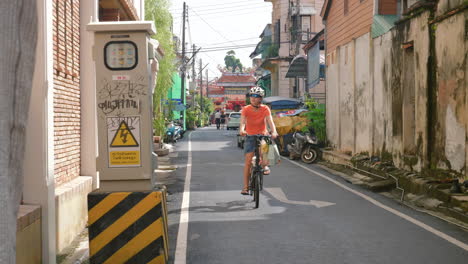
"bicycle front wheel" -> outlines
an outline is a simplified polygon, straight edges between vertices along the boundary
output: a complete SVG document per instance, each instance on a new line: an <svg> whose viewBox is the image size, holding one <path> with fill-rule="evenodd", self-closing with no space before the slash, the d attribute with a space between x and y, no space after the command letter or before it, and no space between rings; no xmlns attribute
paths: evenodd
<svg viewBox="0 0 468 264"><path fill-rule="evenodd" d="M255 208L257 208L259 207L259 203L260 189L261 188L260 183L260 175L257 173L254 178L254 186L255 184L254 194Z"/></svg>

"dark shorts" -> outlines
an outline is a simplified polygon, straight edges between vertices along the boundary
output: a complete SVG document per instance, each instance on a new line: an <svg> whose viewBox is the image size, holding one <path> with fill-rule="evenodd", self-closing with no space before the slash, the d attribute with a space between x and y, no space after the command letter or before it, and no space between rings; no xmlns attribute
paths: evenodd
<svg viewBox="0 0 468 264"><path fill-rule="evenodd" d="M246 136L244 144L244 154L251 153L255 151L255 136Z"/></svg>

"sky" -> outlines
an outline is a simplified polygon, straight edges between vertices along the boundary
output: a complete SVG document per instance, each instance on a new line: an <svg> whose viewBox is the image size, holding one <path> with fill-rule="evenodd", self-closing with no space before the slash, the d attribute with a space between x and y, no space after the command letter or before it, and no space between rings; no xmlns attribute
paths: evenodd
<svg viewBox="0 0 468 264"><path fill-rule="evenodd" d="M260 41L259 37L266 25L271 23L271 3L263 0L240 0L236 1L230 0L171 0L171 6L170 10L174 19L174 34L182 39L182 23L183 1L188 7L188 24L186 21L186 50L192 51L192 44L202 48L196 57L197 71L199 71L199 59L201 58L204 66L208 64L207 68L210 80L216 76L222 75L218 69L218 65L224 66L224 58L230 49L234 50L244 67L252 67L252 61L249 57L250 53L255 50L255 45ZM232 48L235 46L243 46L241 45L249 46L246 48ZM219 51L207 51L214 48L224 49ZM203 73L204 79L206 74L204 69Z"/></svg>

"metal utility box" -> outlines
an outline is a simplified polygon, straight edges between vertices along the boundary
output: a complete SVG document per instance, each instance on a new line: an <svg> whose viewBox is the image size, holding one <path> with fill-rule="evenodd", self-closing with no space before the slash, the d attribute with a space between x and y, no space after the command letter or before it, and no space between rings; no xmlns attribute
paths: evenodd
<svg viewBox="0 0 468 264"><path fill-rule="evenodd" d="M139 21L129 21L127 22L98 22L88 24L87 31L94 31L95 39L93 53L96 69L96 102L98 137L98 147L97 168L99 175L101 191L126 191L151 190L154 178L153 150L152 105L153 80L151 80L151 60L154 60L154 51L149 37L155 33L155 28L153 22Z"/></svg>

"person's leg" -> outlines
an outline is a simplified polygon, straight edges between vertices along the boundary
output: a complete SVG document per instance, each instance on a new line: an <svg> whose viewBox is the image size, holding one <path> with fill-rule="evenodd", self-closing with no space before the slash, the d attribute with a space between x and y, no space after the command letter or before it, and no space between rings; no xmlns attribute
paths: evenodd
<svg viewBox="0 0 468 264"><path fill-rule="evenodd" d="M260 161L263 169L264 175L269 175L270 173L269 162L268 157L268 153L262 153L262 150L260 150L260 155L261 159Z"/></svg>
<svg viewBox="0 0 468 264"><path fill-rule="evenodd" d="M245 157L243 175L243 189L241 193L241 194L245 195L248 194L249 182L251 166L255 148L255 138L250 136L245 137L244 146L244 151Z"/></svg>
<svg viewBox="0 0 468 264"><path fill-rule="evenodd" d="M243 190L248 190L249 186L249 184L250 172L252 163L252 159L254 155L254 152L250 152L245 154L244 172L243 183Z"/></svg>

